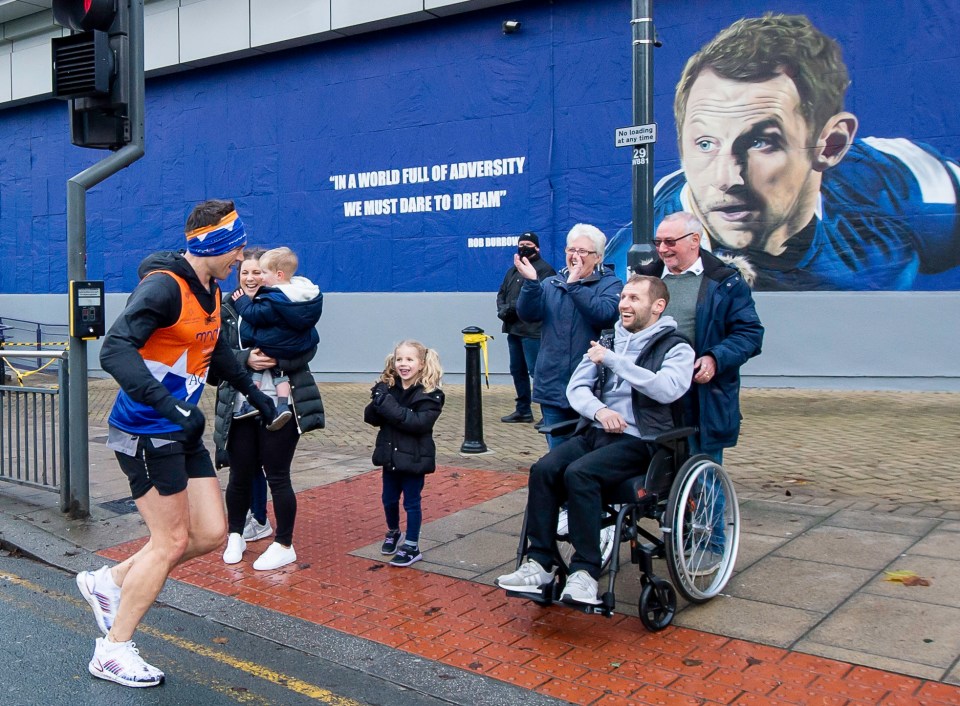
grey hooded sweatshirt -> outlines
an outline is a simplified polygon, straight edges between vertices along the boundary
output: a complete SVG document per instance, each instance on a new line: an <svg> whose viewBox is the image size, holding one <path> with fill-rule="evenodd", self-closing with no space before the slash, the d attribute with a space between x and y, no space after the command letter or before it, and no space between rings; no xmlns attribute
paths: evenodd
<svg viewBox="0 0 960 706"><path fill-rule="evenodd" d="M676 322L671 316L662 316L656 323L636 333L628 332L618 320L615 325L614 349L605 354L603 365L614 374L607 376L601 402L594 392L600 368L585 355L570 379L566 391L571 406L583 417L593 421L593 426L602 427L595 419L596 413L606 406L618 413L626 420L628 427L625 433L642 437L642 430L638 429L633 411L631 387L657 402L668 404L682 397L690 386L693 375L694 351L688 344L678 344L666 353L660 370L656 372L637 366L635 362L649 340L665 329L676 329Z"/></svg>

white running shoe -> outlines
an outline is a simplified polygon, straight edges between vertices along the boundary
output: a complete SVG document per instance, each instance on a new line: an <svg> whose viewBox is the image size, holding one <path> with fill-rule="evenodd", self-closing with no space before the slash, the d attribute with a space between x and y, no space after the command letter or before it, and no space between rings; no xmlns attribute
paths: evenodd
<svg viewBox="0 0 960 706"><path fill-rule="evenodd" d="M496 585L506 590L518 592L539 593L541 586L550 582L554 577L556 570L546 571L536 560L529 559L515 571L509 574L499 576L496 580Z"/></svg>
<svg viewBox="0 0 960 706"><path fill-rule="evenodd" d="M130 687L151 687L163 683L164 675L162 671L148 664L141 658L134 642L130 641L115 643L104 637L96 639L96 646L94 655L88 666L88 670L93 676Z"/></svg>
<svg viewBox="0 0 960 706"><path fill-rule="evenodd" d="M104 566L95 571L81 571L76 578L76 582L81 593L93 610L97 624L101 632L106 635L112 627L120 601L120 588L116 586L108 566Z"/></svg>
<svg viewBox="0 0 960 706"><path fill-rule="evenodd" d="M252 514L248 514L247 521L243 530L242 537L246 542L257 541L269 537L274 531L268 518L266 518L264 524L260 524L253 516Z"/></svg>
<svg viewBox="0 0 960 706"><path fill-rule="evenodd" d="M598 588L598 583L586 570L579 570L570 575L561 593L561 601L568 603L574 603L592 605L600 605L602 601L597 598Z"/></svg>
<svg viewBox="0 0 960 706"><path fill-rule="evenodd" d="M253 569L263 571L274 570L295 562L297 558L296 552L292 546L286 547L274 541L268 548L253 564Z"/></svg>
<svg viewBox="0 0 960 706"><path fill-rule="evenodd" d="M235 564L241 562L243 553L246 549L246 542L239 533L229 533L227 546L223 554L223 561L227 564Z"/></svg>

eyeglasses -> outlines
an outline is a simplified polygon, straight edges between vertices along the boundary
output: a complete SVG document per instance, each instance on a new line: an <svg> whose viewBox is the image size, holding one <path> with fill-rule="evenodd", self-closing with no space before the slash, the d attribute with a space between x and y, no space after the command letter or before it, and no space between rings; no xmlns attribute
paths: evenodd
<svg viewBox="0 0 960 706"><path fill-rule="evenodd" d="M595 255L598 251L589 251L585 249L579 248L566 248L565 250L566 254L571 255L577 255L581 257L588 255Z"/></svg>
<svg viewBox="0 0 960 706"><path fill-rule="evenodd" d="M691 232L677 238L654 238L653 241L655 248L659 249L659 247L663 245L669 248L675 247L679 241L693 235L698 235L695 233Z"/></svg>

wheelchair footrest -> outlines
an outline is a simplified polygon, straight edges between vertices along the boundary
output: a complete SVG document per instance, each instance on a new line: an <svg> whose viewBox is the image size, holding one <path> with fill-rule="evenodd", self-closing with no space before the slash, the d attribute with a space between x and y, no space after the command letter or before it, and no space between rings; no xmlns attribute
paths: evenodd
<svg viewBox="0 0 960 706"><path fill-rule="evenodd" d="M531 601L543 606L548 606L556 602L559 597L559 587L555 578L548 583L540 586L535 590L529 591L519 591L506 589L505 592L508 597L523 598Z"/></svg>
<svg viewBox="0 0 960 706"><path fill-rule="evenodd" d="M613 611L608 609L601 605L592 605L568 603L562 603L564 605L589 615L602 615L609 618L613 616Z"/></svg>
<svg viewBox="0 0 960 706"><path fill-rule="evenodd" d="M599 605L594 605L571 602L564 602L559 599L559 583L555 580L538 588L539 590L530 592L522 591L504 590L508 597L525 599L544 607L555 605L564 605L587 614L602 615L609 618L614 614L615 599L612 593L608 592L604 593L602 597L603 602Z"/></svg>
<svg viewBox="0 0 960 706"><path fill-rule="evenodd" d="M581 603L562 601L559 604L579 611L589 615L601 615L610 619L614 613L614 604L606 600L610 593L604 595L604 603L597 605L593 605Z"/></svg>
<svg viewBox="0 0 960 706"><path fill-rule="evenodd" d="M508 597L515 598L520 598L528 600L543 606L549 606L554 602L552 598L546 596L540 592L532 593L506 590L505 592Z"/></svg>

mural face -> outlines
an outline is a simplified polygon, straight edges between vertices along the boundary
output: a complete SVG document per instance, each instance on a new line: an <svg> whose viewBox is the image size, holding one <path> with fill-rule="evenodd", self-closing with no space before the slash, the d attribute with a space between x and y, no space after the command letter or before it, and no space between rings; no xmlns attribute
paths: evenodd
<svg viewBox="0 0 960 706"><path fill-rule="evenodd" d="M790 236L800 230L812 217L817 199L820 175L812 169L808 144L809 129L799 111L800 99L793 81L783 74L767 81L744 84L721 77L707 69L695 80L689 96L685 120L681 130L682 159L695 212L720 246L738 249L751 248L780 253Z"/></svg>
<svg viewBox="0 0 960 706"><path fill-rule="evenodd" d="M755 277L756 290L899 290L915 288L919 275L946 272L960 265L960 227L957 216L960 167L926 144L902 138L856 138L858 118L842 108L848 80L838 44L814 27L805 16L767 15L739 20L721 32L691 57L676 87L675 109L682 169L662 179L655 192L656 223L671 212L688 211L700 217L705 233L704 245L722 257L737 258Z"/></svg>

